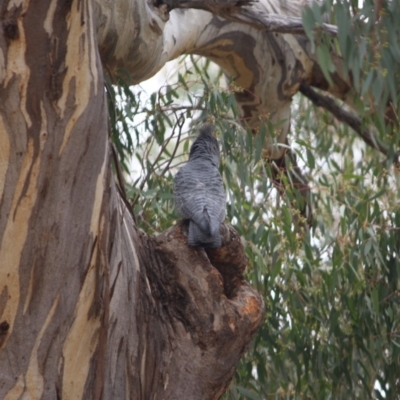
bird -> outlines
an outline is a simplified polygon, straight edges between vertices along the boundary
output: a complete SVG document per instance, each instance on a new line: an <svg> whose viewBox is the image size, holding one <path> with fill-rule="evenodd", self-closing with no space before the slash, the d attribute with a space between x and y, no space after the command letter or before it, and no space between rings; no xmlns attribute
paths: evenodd
<svg viewBox="0 0 400 400"><path fill-rule="evenodd" d="M199 134L190 149L189 159L186 164L179 169L174 180L174 196L175 208L180 217L189 221L188 236L188 244L191 246L207 248L216 248L221 247L220 225L224 221L226 213L226 197L222 178L218 169L220 162L220 153L218 141L213 135L213 125L206 124L199 128Z"/></svg>

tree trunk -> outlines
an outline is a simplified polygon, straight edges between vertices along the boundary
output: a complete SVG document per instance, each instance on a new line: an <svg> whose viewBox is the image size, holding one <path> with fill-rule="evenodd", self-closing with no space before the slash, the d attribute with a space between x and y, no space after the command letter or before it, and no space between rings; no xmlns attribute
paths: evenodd
<svg viewBox="0 0 400 400"><path fill-rule="evenodd" d="M106 104L102 69L97 40L101 20L96 2L43 0L34 4L26 0L21 2L3 1L0 12L0 301L0 399L23 399L215 399L221 396L232 378L237 363L261 321L263 306L262 299L242 278L246 257L239 237L231 227L223 226L223 248L208 252L187 246L186 226L180 223L157 237L150 237L139 232L116 187L111 173Z"/></svg>

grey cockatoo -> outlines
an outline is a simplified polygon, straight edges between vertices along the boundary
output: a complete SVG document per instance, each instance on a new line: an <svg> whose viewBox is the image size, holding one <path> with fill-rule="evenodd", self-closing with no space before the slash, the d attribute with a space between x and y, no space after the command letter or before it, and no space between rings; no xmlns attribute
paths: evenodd
<svg viewBox="0 0 400 400"><path fill-rule="evenodd" d="M177 211L183 219L189 220L188 241L189 245L210 248L216 248L221 246L220 226L225 217L226 211L226 198L222 178L219 172L218 168L220 160L220 154L218 142L212 134L212 125L203 125L200 129L199 135L191 147L188 161L178 172L175 177L174 184L174 192L175 206Z"/></svg>

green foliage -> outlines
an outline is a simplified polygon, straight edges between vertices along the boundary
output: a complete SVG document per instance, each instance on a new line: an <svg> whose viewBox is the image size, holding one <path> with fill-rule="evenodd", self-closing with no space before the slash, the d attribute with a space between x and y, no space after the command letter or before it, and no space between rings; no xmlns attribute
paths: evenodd
<svg viewBox="0 0 400 400"><path fill-rule="evenodd" d="M354 138L345 126L334 126L328 115L317 118L315 109L300 99L296 122L295 142L302 147L298 154L310 170L309 176L313 188L316 211L316 227L312 232L296 233L291 225L289 205L282 203L278 209L271 209L264 224L242 233L249 242L248 252L253 268L249 275L266 300L266 318L250 352L245 356L236 375L236 380L247 389L251 388L261 398L289 398L338 399L397 398L400 393L398 376L399 360L399 317L400 231L399 185L396 178L378 155ZM252 398L239 391L239 398ZM382 390L374 391L378 381ZM308 149L313 155L310 160Z"/></svg>
<svg viewBox="0 0 400 400"><path fill-rule="evenodd" d="M266 310L263 324L247 354L242 359L225 399L392 399L400 397L400 293L399 289L400 261L400 182L392 158L398 142L398 109L399 33L400 9L395 2L385 2L378 21L373 22L372 2L365 2L362 9L357 9L353 2L326 3L322 9L315 6L303 19L310 36L316 40L315 49L328 45L337 48L354 80L359 115L392 150L391 156L385 157L365 145L348 127L336 122L331 115L315 108L304 98L294 98L291 142L303 171L307 172L312 190L315 212L313 229L298 229L292 224L297 212L291 207L292 191L281 197L272 184L269 164L263 160L261 151L265 138L273 132L273 126L261 126L259 135L254 136L242 128L234 96L239 89L224 83L219 69L201 58L185 57L173 80L146 99L141 91L123 86L109 88L113 140L126 170L134 170L127 178L127 192L141 228L150 233L160 232L173 224L172 181L179 165L186 160L193 128L205 120L214 121L223 152L221 169L228 195L228 220L246 241L249 260L247 278L265 298ZM340 27L337 43L314 37L310 25L314 19L321 22L323 13L329 14ZM321 67L327 76L334 69L330 58ZM326 50L321 50L320 58L325 60ZM384 119L389 107L392 118Z"/></svg>
<svg viewBox="0 0 400 400"><path fill-rule="evenodd" d="M311 41L314 48L323 73L329 82L333 82L329 74L336 70L331 56L333 49L338 57L343 58L345 72L352 84L353 88L354 103L365 126L374 126L377 141L388 145L389 151L393 151L393 143L398 143L400 136L398 128L399 120L399 96L398 89L400 85L400 0L386 1L364 0L359 7L359 1L339 1L325 0L319 5L315 4L303 12L303 23L307 34ZM338 35L335 40L313 32L313 29L324 22L324 19L338 26Z"/></svg>

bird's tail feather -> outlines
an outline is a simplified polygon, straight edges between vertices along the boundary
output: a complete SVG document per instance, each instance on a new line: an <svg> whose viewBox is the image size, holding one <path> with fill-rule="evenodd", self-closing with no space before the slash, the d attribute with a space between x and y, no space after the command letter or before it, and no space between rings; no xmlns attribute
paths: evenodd
<svg viewBox="0 0 400 400"><path fill-rule="evenodd" d="M208 236L212 236L213 235L211 223L211 219L206 206L205 205L202 211L195 214L192 219L193 219L195 223L204 234Z"/></svg>
<svg viewBox="0 0 400 400"><path fill-rule="evenodd" d="M219 229L212 235L208 232L204 232L194 221L190 220L189 224L188 241L189 245L198 247L213 248L221 247L221 238L220 234Z"/></svg>

